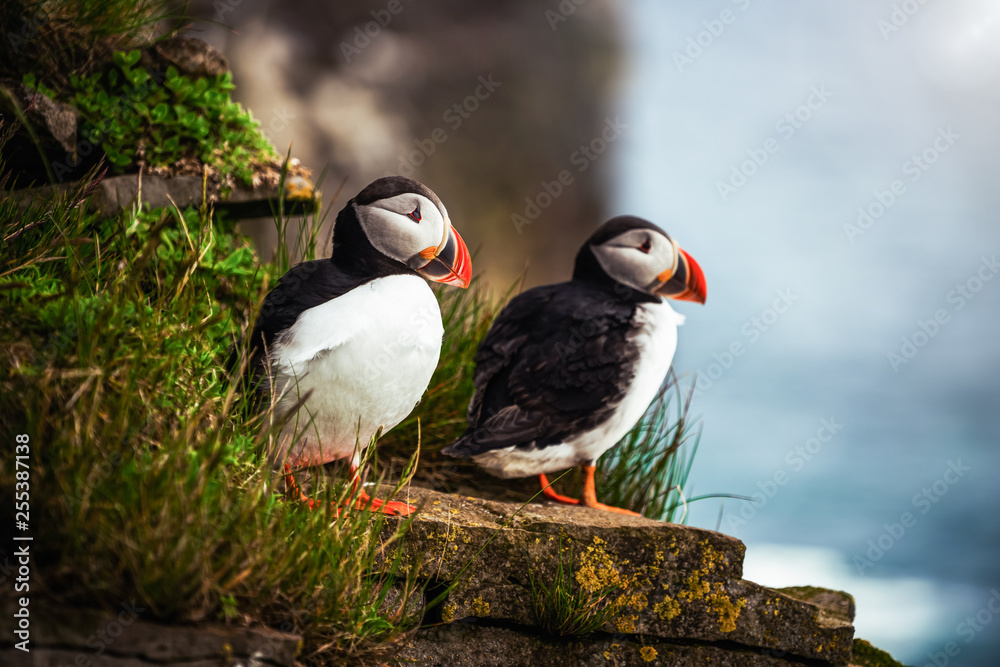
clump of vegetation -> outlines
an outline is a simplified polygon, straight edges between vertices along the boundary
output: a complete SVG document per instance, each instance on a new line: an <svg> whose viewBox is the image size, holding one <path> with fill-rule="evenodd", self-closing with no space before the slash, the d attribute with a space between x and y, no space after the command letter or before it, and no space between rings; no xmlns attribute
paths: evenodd
<svg viewBox="0 0 1000 667"><path fill-rule="evenodd" d="M0 80L18 81L26 72L33 72L53 88L61 91L67 87L72 75L85 76L105 65L115 50L127 50L148 42L156 34L165 35L183 26L186 2L179 0L6 0L0 4L0 25L4 26L4 39L0 40Z"/></svg>
<svg viewBox="0 0 1000 667"><path fill-rule="evenodd" d="M231 100L232 83L229 73L201 76L185 75L156 54L155 41L166 38L183 25L182 3L159 0L124 2L116 0L15 0L0 7L0 20L11 32L0 44L0 85L12 88L18 83L74 108L81 117L77 134L78 150L69 156L75 178L87 168L75 169L81 159L86 166L95 164L102 153L114 172L144 170L201 175L204 164L226 190L238 184L255 185L255 173L263 171L270 180L278 157L249 112ZM50 179L63 181L71 168L63 166L63 173L54 173L46 167ZM25 120L17 110L13 116Z"/></svg>
<svg viewBox="0 0 1000 667"><path fill-rule="evenodd" d="M163 72L151 72L139 64L141 54L138 49L127 52L115 52L108 68L86 75L71 75L68 100L81 115L80 138L101 148L117 173L138 165L153 167L173 167L187 160L208 165L221 174L232 174L245 185L251 185L255 166L278 158L273 149L259 131L250 113L231 100L230 93L234 87L229 73L191 79L170 66ZM58 94L30 72L22 78L27 87L54 97Z"/></svg>
<svg viewBox="0 0 1000 667"><path fill-rule="evenodd" d="M875 647L865 640L856 638L853 642L851 663L855 664L859 667L906 667L894 659L890 654Z"/></svg>
<svg viewBox="0 0 1000 667"><path fill-rule="evenodd" d="M538 624L547 633L559 636L578 636L595 632L621 615L628 604L629 596L626 592L628 581L619 576L607 577L592 581L583 580L574 582L573 557L572 547L563 547L560 537L555 575L551 582L545 583L535 571L529 571L533 607Z"/></svg>
<svg viewBox="0 0 1000 667"><path fill-rule="evenodd" d="M306 664L387 650L420 620L396 600L408 600L418 584L403 571L399 541L409 524L357 511L336 519L327 511L309 511L276 495L264 450L273 431L264 416L247 424L240 416L240 404L221 366L236 331L245 328L276 270L260 263L246 241L206 209L136 209L108 220L86 212L85 203L94 175L75 192L33 202L22 212L10 196L0 202L0 294L4 312L17 314L0 320L0 419L11 443L16 432L30 437L31 530L37 582L44 582L44 595L60 602L111 607L133 597L154 618L166 620L237 619L303 633ZM318 493L335 502L352 493L345 480L336 480ZM1 492L14 496L14 465L4 465L0 477Z"/></svg>

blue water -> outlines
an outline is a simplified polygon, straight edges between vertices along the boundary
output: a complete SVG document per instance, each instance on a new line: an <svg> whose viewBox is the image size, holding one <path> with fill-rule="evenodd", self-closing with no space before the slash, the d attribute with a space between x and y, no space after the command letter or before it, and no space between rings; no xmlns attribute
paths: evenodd
<svg viewBox="0 0 1000 667"><path fill-rule="evenodd" d="M757 503L707 501L690 507L693 525L723 529L768 558L748 557L746 577L771 585L815 583L845 588L859 597L858 632L909 664L1000 665L1000 607L1000 521L1000 419L1000 275L994 261L1000 250L1000 3L980 1L905 3L916 13L893 15L893 2L864 0L814 3L715 0L701 3L666 3L642 0L627 4L626 38L632 62L618 112L628 126L618 153L604 166L615 180L614 213L636 213L662 224L702 265L710 288L707 306L679 305L687 316L674 366L701 387L693 408L704 417L704 433L693 475L694 492L760 493Z"/></svg>

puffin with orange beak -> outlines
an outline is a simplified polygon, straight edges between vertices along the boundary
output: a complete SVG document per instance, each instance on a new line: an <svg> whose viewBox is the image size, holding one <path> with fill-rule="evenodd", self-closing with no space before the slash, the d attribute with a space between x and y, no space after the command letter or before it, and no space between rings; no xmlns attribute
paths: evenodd
<svg viewBox="0 0 1000 667"><path fill-rule="evenodd" d="M467 288L471 278L471 259L466 245L452 225L444 205L435 193L419 182L401 177L386 177L370 183L341 210L335 223L331 258L300 263L288 271L267 296L251 336L249 374L274 403L279 416L288 418L270 456L274 466L285 473L286 485L296 498L314 507L317 503L301 492L295 476L300 469L348 458L356 486L361 453L376 432L390 430L408 416L423 394L436 367L444 333L438 303L426 280ZM355 507L405 516L415 509L407 504L370 498L362 490Z"/></svg>
<svg viewBox="0 0 1000 667"><path fill-rule="evenodd" d="M490 474L503 478L538 476L546 499L627 514L636 513L599 503L595 492L595 461L633 428L656 395L670 369L677 342L677 328L685 319L671 308L666 299L705 303L706 282L699 264L659 227L638 217L621 216L607 221L584 243L577 256L572 281L533 288L512 299L496 319L477 352L473 394L468 411L468 429L443 452L456 457L470 457ZM582 467L584 483L580 500L556 494L545 475L577 465Z"/></svg>

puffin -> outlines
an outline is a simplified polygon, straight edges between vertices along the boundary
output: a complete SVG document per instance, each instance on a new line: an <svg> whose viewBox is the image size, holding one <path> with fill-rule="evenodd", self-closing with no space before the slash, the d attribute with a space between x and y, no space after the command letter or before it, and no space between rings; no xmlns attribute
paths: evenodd
<svg viewBox="0 0 1000 667"><path fill-rule="evenodd" d="M477 350L473 377L474 391L468 409L468 426L464 434L442 451L447 455L471 459L490 474L502 478L538 476L545 499L631 515L638 513L597 502L595 486L595 462L638 422L658 392L670 368L677 344L677 328L685 318L672 309L667 299L706 303L705 275L697 262L657 225L635 216L619 216L606 221L584 242L576 257L571 281L536 287L519 294L501 311ZM580 500L556 494L545 475L579 465L584 477Z"/></svg>
<svg viewBox="0 0 1000 667"><path fill-rule="evenodd" d="M279 418L287 418L269 458L284 475L287 490L311 508L319 506L299 488L294 474L300 469L349 458L354 491L359 483L360 454L376 434L387 432L409 415L425 391L438 362L444 332L438 302L427 281L467 288L471 278L471 260L467 246L452 224L444 204L431 189L412 179L395 176L376 179L348 201L335 220L330 258L303 262L290 269L267 295L251 333L247 374L259 397L269 397ZM401 502L385 502L361 492L352 508L398 515L409 515L416 508Z"/></svg>

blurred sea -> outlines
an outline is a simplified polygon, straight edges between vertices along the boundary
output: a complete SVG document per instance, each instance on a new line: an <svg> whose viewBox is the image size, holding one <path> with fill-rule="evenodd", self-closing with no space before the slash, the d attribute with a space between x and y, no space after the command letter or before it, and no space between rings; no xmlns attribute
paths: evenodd
<svg viewBox="0 0 1000 667"><path fill-rule="evenodd" d="M910 665L996 666L1000 658L1000 609L1000 267L1000 166L1000 4L976 0L905 5L914 12L894 15L894 2L795 3L755 0L671 3L642 0L627 4L626 36L632 65L618 111L626 126L617 155L614 212L638 214L660 223L702 264L710 287L707 306L678 305L687 316L674 369L699 383L693 410L704 417L704 433L692 477L693 493L757 494L758 503L709 500L692 506L689 523L730 533L748 544L745 577L770 586L809 584L845 589L857 597L857 633Z"/></svg>

